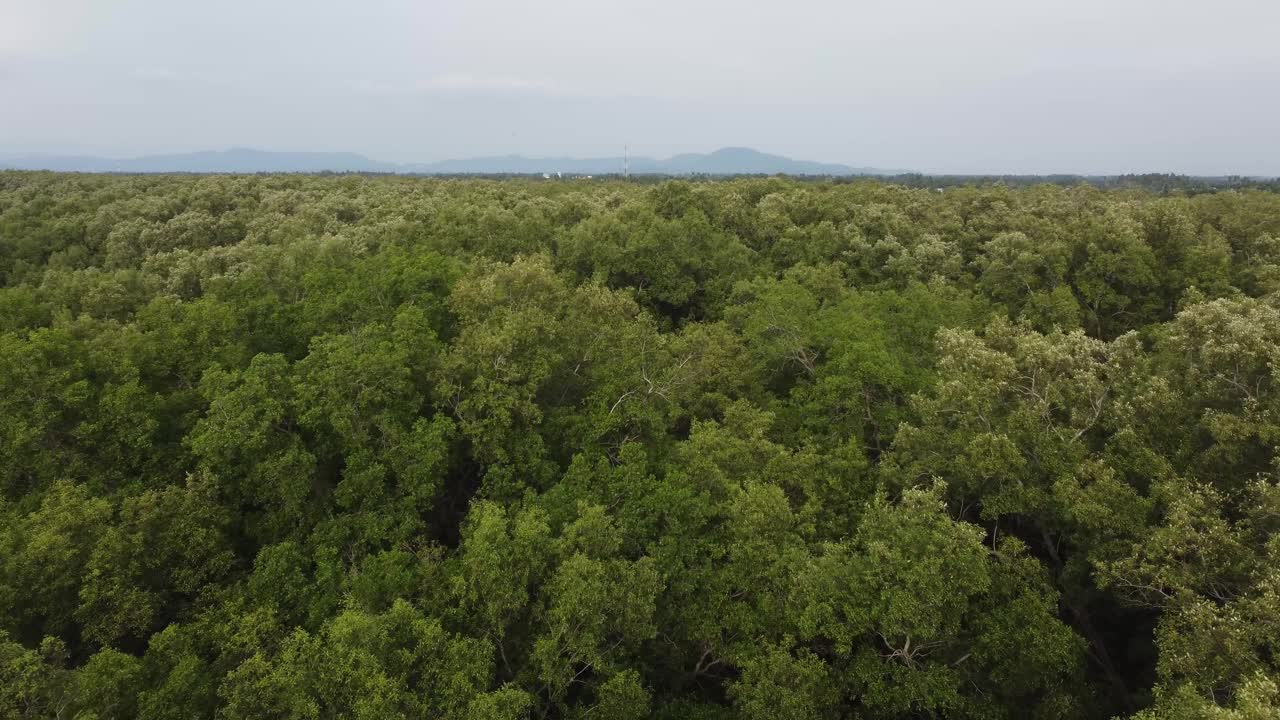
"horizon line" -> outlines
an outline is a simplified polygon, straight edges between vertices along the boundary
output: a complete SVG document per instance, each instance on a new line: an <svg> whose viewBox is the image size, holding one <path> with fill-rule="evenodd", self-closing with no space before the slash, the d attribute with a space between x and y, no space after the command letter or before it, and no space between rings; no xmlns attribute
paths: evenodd
<svg viewBox="0 0 1280 720"><path fill-rule="evenodd" d="M745 145L725 145L706 151L681 152L663 156L649 155L632 155L631 159L666 161L684 156L708 156L728 150L739 150L782 159L791 162L844 167L854 171L865 170L876 172L846 174L852 176L1007 177L1057 177L1112 178L1127 176L1156 175L1195 178L1241 178L1255 180L1280 180L1280 172L1263 174L1233 171L1193 172L1172 170L1132 169L1120 171L1024 170L924 170L841 161L798 158ZM620 159L625 155L540 155L517 152L463 155L424 161L387 160L364 152L349 150L279 150L247 145L232 145L219 149L206 148L192 150L152 152L137 154L103 154L58 150L10 150L0 152L0 162L28 159L79 159L128 162L165 157L243 152L271 155L345 155L372 163L402 167L439 165L445 163L484 160L518 159L529 161L598 161ZM318 169L308 171L286 170L265 170L256 172L308 173L337 172L389 174L527 175L536 175L536 172L505 171L485 172L427 173L368 170ZM168 172L196 174L228 174L224 171L194 170L155 171L67 170L49 170L53 172L82 172L88 174L163 174ZM645 175L766 175L775 174L794 175L794 173L667 173L632 169L630 174ZM0 169L38 171L42 168L9 167Z"/></svg>

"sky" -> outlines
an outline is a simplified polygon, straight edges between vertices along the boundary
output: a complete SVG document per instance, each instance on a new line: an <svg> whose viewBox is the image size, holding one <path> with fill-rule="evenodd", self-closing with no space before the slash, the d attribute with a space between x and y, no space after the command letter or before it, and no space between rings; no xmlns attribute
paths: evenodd
<svg viewBox="0 0 1280 720"><path fill-rule="evenodd" d="M198 0L0 0L0 151L127 156L243 147L273 150L358 152L383 161L411 162L514 153L532 156L614 156L622 152L659 157L738 145L809 160L930 172L1280 174L1280 0L714 0Z"/></svg>

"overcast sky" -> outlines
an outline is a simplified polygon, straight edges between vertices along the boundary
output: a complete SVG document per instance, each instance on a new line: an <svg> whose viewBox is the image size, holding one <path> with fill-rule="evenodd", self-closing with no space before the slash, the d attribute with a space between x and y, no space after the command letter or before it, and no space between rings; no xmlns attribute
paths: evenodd
<svg viewBox="0 0 1280 720"><path fill-rule="evenodd" d="M804 159L940 172L1095 172L1159 171L1280 175L1280 0L711 0L360 0L0 0L0 150L124 156L245 146L274 150L344 150L392 161L423 161L478 155L616 155L628 143L633 153L660 156L739 144Z"/></svg>

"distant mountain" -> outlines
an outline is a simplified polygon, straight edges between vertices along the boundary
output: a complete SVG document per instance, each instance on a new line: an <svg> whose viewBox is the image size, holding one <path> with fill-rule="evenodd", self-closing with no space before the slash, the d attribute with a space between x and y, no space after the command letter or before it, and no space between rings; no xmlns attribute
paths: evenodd
<svg viewBox="0 0 1280 720"><path fill-rule="evenodd" d="M533 158L517 155L456 159L431 163L403 164L376 161L356 153L276 152L239 148L223 151L210 151L116 159L88 156L41 155L36 154L0 156L0 168L86 172L156 173L361 172L423 174L551 174L600 175L621 173L624 161L622 156L595 158ZM854 175L897 175L908 171L861 167L796 160L747 148L724 148L707 154L680 154L664 160L645 157L630 157L629 167L632 174L705 175L772 174L845 176Z"/></svg>
<svg viewBox="0 0 1280 720"><path fill-rule="evenodd" d="M782 156L763 153L749 148L729 147L706 154L684 154L675 156L662 163L667 173L674 174L762 174L825 175L891 174L897 171L884 171L871 168L855 168L844 165L795 160Z"/></svg>
<svg viewBox="0 0 1280 720"><path fill-rule="evenodd" d="M897 175L909 171L893 170L796 160L782 156L763 153L750 148L730 147L703 154L695 153L677 155L664 160L641 156L629 158L630 173L636 174L691 175L696 174L717 175L772 174L849 176L854 175ZM621 173L624 160L622 156L595 158L533 158L517 155L471 158L403 166L405 172L428 174L549 173L586 174Z"/></svg>
<svg viewBox="0 0 1280 720"><path fill-rule="evenodd" d="M134 158L116 159L87 156L32 155L0 156L0 167L81 172L164 173L184 172L199 173L314 172L397 172L401 168L398 164L378 162L354 153L273 152L243 148L235 148L224 151L208 151L178 154L153 155Z"/></svg>

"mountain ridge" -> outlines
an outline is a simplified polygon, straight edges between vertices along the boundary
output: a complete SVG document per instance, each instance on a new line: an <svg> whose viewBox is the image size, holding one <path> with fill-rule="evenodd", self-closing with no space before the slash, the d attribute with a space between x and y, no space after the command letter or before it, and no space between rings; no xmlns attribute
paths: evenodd
<svg viewBox="0 0 1280 720"><path fill-rule="evenodd" d="M268 173L363 172L429 175L471 174L560 174L595 175L621 174L624 157L529 157L517 154L460 158L427 163L397 163L374 160L358 153L270 151L239 147L224 150L147 155L129 158L109 158L90 155L26 154L0 155L0 169L43 170L98 173ZM735 175L766 174L843 176L904 174L908 171L799 160L742 147L726 147L707 153L682 153L663 159L640 156L629 158L629 172L638 175Z"/></svg>

